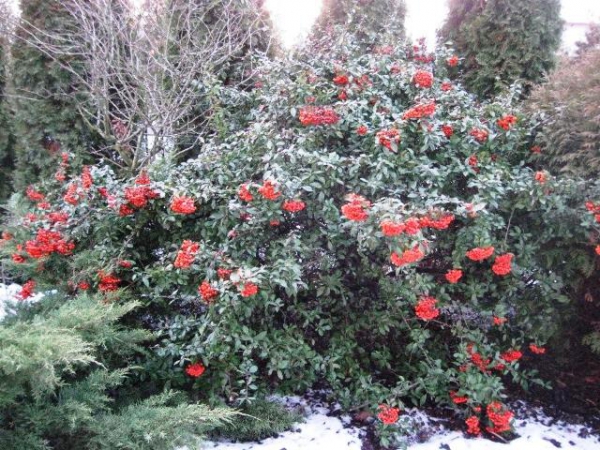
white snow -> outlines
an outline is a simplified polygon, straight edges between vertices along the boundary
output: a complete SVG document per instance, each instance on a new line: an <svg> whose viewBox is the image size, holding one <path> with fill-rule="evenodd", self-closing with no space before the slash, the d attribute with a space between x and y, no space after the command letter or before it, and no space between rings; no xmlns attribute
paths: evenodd
<svg viewBox="0 0 600 450"><path fill-rule="evenodd" d="M463 433L455 432L435 436L425 443L410 446L409 450L440 450L445 443L451 450L555 450L555 448L585 450L600 450L600 441L597 437L591 436L583 438L578 435L584 427L562 423L551 425L545 425L546 421L516 420L514 426L520 437L506 444L504 443L492 442L483 438L465 438Z"/></svg>
<svg viewBox="0 0 600 450"><path fill-rule="evenodd" d="M580 450L600 450L600 439L596 436L590 435L585 426L570 424L552 419L544 414L541 409L531 408L521 403L520 410L528 410L528 415L536 418L515 419L514 427L519 437L508 443L493 442L484 438L467 437L463 432L445 430L443 425L445 421L427 416L421 411L412 409L405 412L416 433L426 428L435 432L425 443L415 443L416 436L408 437L408 450L554 450L558 448ZM203 447L208 450L361 450L362 444L360 437L366 432L361 427L348 426L351 417L345 416L338 418L328 416L329 410L322 406L309 406L305 400L295 397L287 397L282 400L289 406L296 404L302 405L308 413L305 422L295 426L293 431L282 433L278 437L252 443L206 442Z"/></svg>
<svg viewBox="0 0 600 450"><path fill-rule="evenodd" d="M16 304L25 302L32 303L39 301L44 295L43 293L37 293L25 300L18 300L17 295L21 290L22 286L14 283L9 285L0 283L0 322L6 315L14 313Z"/></svg>
<svg viewBox="0 0 600 450"><path fill-rule="evenodd" d="M312 449L327 450L335 450L339 449L350 450L361 450L362 443L359 434L361 430L355 427L345 427L344 424L349 424L351 418L345 415L339 418L327 416L329 409L319 405L309 405L307 401L299 397L290 396L281 398L273 397L269 400L279 401L291 408L301 408L308 413L304 423L295 424L292 431L281 433L278 437L265 439L259 443L206 442L204 445L207 450L308 450Z"/></svg>

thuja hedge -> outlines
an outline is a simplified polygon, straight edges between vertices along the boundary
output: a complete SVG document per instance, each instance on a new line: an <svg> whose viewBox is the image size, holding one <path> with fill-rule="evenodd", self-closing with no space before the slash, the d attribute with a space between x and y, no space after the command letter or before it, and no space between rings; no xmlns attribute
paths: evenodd
<svg viewBox="0 0 600 450"><path fill-rule="evenodd" d="M83 290L106 292L118 290L121 299L134 298L145 306L138 319L159 334L152 357L143 361L146 381L190 389L208 400L221 398L238 405L267 390L298 391L317 385L329 387L344 407L372 407L389 435L404 405L447 404L465 419L470 433L509 431L511 414L503 404L506 383L542 383L524 362L539 359L555 329L579 269L595 266L595 204L597 187L578 180L558 178L534 168L536 144L533 125L506 99L482 104L445 78L449 68L460 62L447 51L427 56L421 48L381 47L358 54L349 46L324 55L308 49L291 59L267 63L251 94L243 94L251 109L246 129L205 145L199 158L174 166L160 160L133 179L117 179L109 166L88 167L81 173L70 171L68 154L57 162L58 176L13 199L13 216L2 247L15 273L30 282L22 295L52 287L71 293Z"/></svg>

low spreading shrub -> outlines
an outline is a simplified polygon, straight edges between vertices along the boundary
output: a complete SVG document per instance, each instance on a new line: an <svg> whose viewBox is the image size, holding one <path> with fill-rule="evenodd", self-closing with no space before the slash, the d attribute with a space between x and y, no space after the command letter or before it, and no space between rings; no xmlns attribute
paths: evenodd
<svg viewBox="0 0 600 450"><path fill-rule="evenodd" d="M187 396L169 391L134 402L123 386L130 374L137 369L131 365L141 343L149 338L149 332L127 328L117 322L139 305L134 302L119 304L94 296L81 295L65 303L57 299L46 299L34 309L5 320L0 327L0 447L4 449L87 449L91 450L116 449L172 449L178 445L196 445L202 434L230 421L237 412L227 408L210 408L205 405L189 404Z"/></svg>
<svg viewBox="0 0 600 450"><path fill-rule="evenodd" d="M4 239L3 252L12 258L12 269L29 283L22 296L53 286L70 295L86 290L138 300L143 306L132 321L157 331L159 338L138 379L190 390L196 398L245 405L266 390L297 391L326 383L344 407L370 407L389 435L406 405L440 404L452 407L465 420L468 433L509 431L512 414L503 404L506 383L543 383L525 363L543 353L568 300L568 292L584 272L594 270L597 223L583 204L598 199L597 186L583 180L556 178L546 171L530 169L532 149L536 146L533 123L507 99L481 104L445 76L459 60L447 51L431 56L421 48L382 46L361 54L351 44L323 54L308 48L292 59L266 63L251 95L244 94L246 129L207 143L196 159L174 166L160 159L133 179L117 179L109 166L86 167L81 173L69 170L68 154L56 164L61 175L12 199L13 218Z"/></svg>

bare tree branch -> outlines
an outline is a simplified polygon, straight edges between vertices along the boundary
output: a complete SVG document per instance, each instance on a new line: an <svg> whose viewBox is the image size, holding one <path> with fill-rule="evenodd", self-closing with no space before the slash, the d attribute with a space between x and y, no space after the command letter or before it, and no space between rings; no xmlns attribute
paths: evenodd
<svg viewBox="0 0 600 450"><path fill-rule="evenodd" d="M223 65L254 50L254 43L258 37L266 35L261 11L251 7L247 0L154 0L146 2L140 10L134 10L128 0L62 0L61 4L72 18L70 26L60 30L42 30L27 22L20 23L18 36L58 63L73 76L74 85L68 95L78 95L87 100L77 108L86 121L111 147L99 150L104 156L111 155L115 163L135 172L147 165L158 155L176 156L194 146L210 118L210 108L203 110L198 105L204 101L211 102L208 93L217 81L217 74ZM184 137L188 143L186 148L175 150L175 143L182 142Z"/></svg>

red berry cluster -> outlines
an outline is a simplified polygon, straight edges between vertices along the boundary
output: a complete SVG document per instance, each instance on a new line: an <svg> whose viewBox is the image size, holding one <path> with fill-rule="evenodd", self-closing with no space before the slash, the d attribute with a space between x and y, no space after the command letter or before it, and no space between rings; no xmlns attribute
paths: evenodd
<svg viewBox="0 0 600 450"><path fill-rule="evenodd" d="M281 192L277 191L274 183L269 180L265 180L262 186L257 190L265 199L275 201L281 196Z"/></svg>
<svg viewBox="0 0 600 450"><path fill-rule="evenodd" d="M452 126L450 125L442 125L441 129L445 136L448 139L452 137L454 133L454 130Z"/></svg>
<svg viewBox="0 0 600 450"><path fill-rule="evenodd" d="M45 195L38 191L37 191L33 186L29 185L26 191L26 195L31 201L38 202L42 201L45 199Z"/></svg>
<svg viewBox="0 0 600 450"><path fill-rule="evenodd" d="M458 269L453 269L448 271L445 275L446 280L450 283L453 284L457 283L463 275L463 274L462 270Z"/></svg>
<svg viewBox="0 0 600 450"><path fill-rule="evenodd" d="M224 280L229 280L231 273L232 275L233 270L224 268L218 268L217 273L219 279Z"/></svg>
<svg viewBox="0 0 600 450"><path fill-rule="evenodd" d="M480 426L480 419L476 416L471 416L465 420L465 424L467 425L467 433L475 435L479 435L481 433Z"/></svg>
<svg viewBox="0 0 600 450"><path fill-rule="evenodd" d="M489 372L488 367L492 359L486 358L484 359L482 355L474 350L474 345L470 343L467 347L467 352L469 355L471 361L480 371L485 373Z"/></svg>
<svg viewBox="0 0 600 450"><path fill-rule="evenodd" d="M449 67L455 67L458 65L459 61L459 60L458 56L454 55L447 59L447 63Z"/></svg>
<svg viewBox="0 0 600 450"><path fill-rule="evenodd" d="M299 115L299 119L302 125L306 126L327 125L332 125L338 122L340 118L332 108L328 107L310 106L306 106L301 109Z"/></svg>
<svg viewBox="0 0 600 450"><path fill-rule="evenodd" d="M93 184L93 179L91 175L89 166L84 166L82 171L81 178L81 184L84 190L89 190Z"/></svg>
<svg viewBox="0 0 600 450"><path fill-rule="evenodd" d="M541 184L545 184L548 179L548 176L546 172L542 171L537 171L534 176L534 178L537 182Z"/></svg>
<svg viewBox="0 0 600 450"><path fill-rule="evenodd" d="M391 255L391 261L394 265L399 267L419 261L425 256L421 250L418 245L412 249L406 250L399 256L395 251Z"/></svg>
<svg viewBox="0 0 600 450"><path fill-rule="evenodd" d="M404 113L402 117L404 120L413 119L420 119L424 117L430 117L434 115L436 110L436 105L434 100L430 102L425 104L420 104L415 106Z"/></svg>
<svg viewBox="0 0 600 450"><path fill-rule="evenodd" d="M379 131L376 135L378 140L379 144L385 147L391 151L395 151L392 145L397 145L401 139L399 130L392 128L393 129Z"/></svg>
<svg viewBox="0 0 600 450"><path fill-rule="evenodd" d="M305 209L306 205L303 201L297 200L285 200L283 204L282 209L289 212L293 213L301 211Z"/></svg>
<svg viewBox="0 0 600 450"><path fill-rule="evenodd" d="M60 211L56 212L51 212L46 215L46 219L53 225L61 224L65 224L68 222L69 216L67 213Z"/></svg>
<svg viewBox="0 0 600 450"><path fill-rule="evenodd" d="M112 274L107 274L102 271L98 271L99 284L98 289L103 292L108 292L117 290L122 280Z"/></svg>
<svg viewBox="0 0 600 450"><path fill-rule="evenodd" d="M511 430L510 423L513 417L513 413L505 408L501 403L497 402L492 402L487 406L486 410L488 418L492 422L493 426L486 427L486 430L491 433L497 433L495 434L506 432Z"/></svg>
<svg viewBox="0 0 600 450"><path fill-rule="evenodd" d="M466 396L459 396L456 391L450 391L450 395L451 399L454 404L463 404L468 402L468 397Z"/></svg>
<svg viewBox="0 0 600 450"><path fill-rule="evenodd" d="M198 291L202 298L206 303L210 303L218 296L219 292L217 289L213 288L209 282L205 280L199 287Z"/></svg>
<svg viewBox="0 0 600 450"><path fill-rule="evenodd" d="M453 214L445 214L438 218L434 218L427 216L420 218L410 218L403 222L396 222L389 220L383 220L380 225L383 235L389 237L401 235L403 233L410 235L416 235L421 229L430 228L438 230L443 230L448 228L455 218Z"/></svg>
<svg viewBox="0 0 600 450"><path fill-rule="evenodd" d="M371 207L371 203L363 197L359 195L355 194L350 194L345 197L348 203L342 206L341 210L343 215L349 220L359 222L365 221L368 217L367 209Z"/></svg>
<svg viewBox="0 0 600 450"><path fill-rule="evenodd" d="M79 189L79 183L73 180L67 187L66 193L63 197L64 201L74 206L78 204L82 196L82 194Z"/></svg>
<svg viewBox="0 0 600 450"><path fill-rule="evenodd" d="M339 86L344 86L348 84L349 83L349 79L347 75L338 75L333 78L333 83Z"/></svg>
<svg viewBox="0 0 600 450"><path fill-rule="evenodd" d="M241 290L241 295L244 297L249 297L253 296L257 294L259 290L258 286L253 283L249 282L246 282L243 286Z"/></svg>
<svg viewBox="0 0 600 450"><path fill-rule="evenodd" d="M415 307L415 314L421 319L425 321L433 320L440 315L440 310L436 308L437 300L433 297L427 296L421 298Z"/></svg>
<svg viewBox="0 0 600 450"><path fill-rule="evenodd" d="M586 209L592 214L594 214L595 221L599 223L600 223L600 204L595 204L595 203L591 201L587 201L585 204Z"/></svg>
<svg viewBox="0 0 600 450"><path fill-rule="evenodd" d="M423 88L430 88L433 83L433 75L431 72L424 70L418 70L413 77L413 82L416 87Z"/></svg>
<svg viewBox="0 0 600 450"><path fill-rule="evenodd" d="M400 411L399 408L394 408L387 405L379 405L379 412L376 416L386 425L392 425L398 421Z"/></svg>
<svg viewBox="0 0 600 450"><path fill-rule="evenodd" d="M149 200L157 197L156 193L150 189L144 186L134 186L125 188L124 192L124 196L128 203L132 206L139 209L144 208L147 204Z"/></svg>
<svg viewBox="0 0 600 450"><path fill-rule="evenodd" d="M36 238L25 243L25 250L31 258L38 259L56 253L66 256L70 255L75 248L75 244L64 239L60 232L42 229L37 232Z"/></svg>
<svg viewBox="0 0 600 450"><path fill-rule="evenodd" d="M246 202L250 202L254 199L248 188L248 185L245 183L240 186L238 190L238 196L242 201Z"/></svg>
<svg viewBox="0 0 600 450"><path fill-rule="evenodd" d="M36 285L35 281L31 280L28 280L22 287L20 291L17 295L18 300L24 300L32 296Z"/></svg>
<svg viewBox="0 0 600 450"><path fill-rule="evenodd" d="M492 323L496 326L500 326L507 322L508 320L507 318L501 317L493 316Z"/></svg>
<svg viewBox="0 0 600 450"><path fill-rule="evenodd" d="M510 350L505 352L501 354L501 359L508 363L514 362L519 360L522 356L522 352L512 349Z"/></svg>
<svg viewBox="0 0 600 450"><path fill-rule="evenodd" d="M506 115L496 121L499 127L506 131L509 131L511 127L517 123L517 117L513 115Z"/></svg>
<svg viewBox="0 0 600 450"><path fill-rule="evenodd" d="M489 132L487 130L478 128L474 128L470 131L470 135L474 137L477 142L481 143L485 143L487 140L489 136Z"/></svg>
<svg viewBox="0 0 600 450"><path fill-rule="evenodd" d="M541 347L534 344L530 344L529 347L530 351L533 353L538 355L545 354L546 350L544 347Z"/></svg>
<svg viewBox="0 0 600 450"><path fill-rule="evenodd" d="M482 261L492 256L495 250L493 246L486 247L481 247L475 248L466 252L466 256L473 261L478 261L476 262Z"/></svg>
<svg viewBox="0 0 600 450"><path fill-rule="evenodd" d="M185 373L189 376L193 378L197 378L199 377L205 372L206 368L200 363L195 363L188 365L185 370Z"/></svg>
<svg viewBox="0 0 600 450"><path fill-rule="evenodd" d="M189 268L194 261L197 254L199 250L199 244L190 240L184 240L179 251L178 252L174 264L174 268Z"/></svg>
<svg viewBox="0 0 600 450"><path fill-rule="evenodd" d="M186 215L194 213L196 210L195 201L193 198L184 196L175 196L172 200L170 206L170 210L178 214L182 214Z"/></svg>
<svg viewBox="0 0 600 450"><path fill-rule="evenodd" d="M511 263L514 256L512 253L505 253L507 254L497 256L494 263L492 267L492 271L497 275L502 276L509 274L511 271Z"/></svg>

